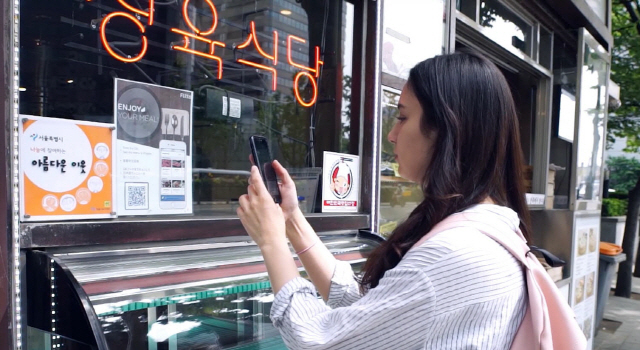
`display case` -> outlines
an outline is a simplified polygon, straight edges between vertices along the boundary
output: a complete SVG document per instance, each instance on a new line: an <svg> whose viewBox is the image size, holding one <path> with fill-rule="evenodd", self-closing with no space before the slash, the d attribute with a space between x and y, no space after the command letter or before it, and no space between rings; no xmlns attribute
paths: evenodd
<svg viewBox="0 0 640 350"><path fill-rule="evenodd" d="M170 350L223 349L285 349L278 330L273 327L269 315L274 298L260 251L255 244L240 238L232 241L147 248L83 252L65 251L52 252L28 251L25 257L29 281L26 287L27 301L30 305L27 316L28 349L58 348L75 349L166 349ZM322 234L322 240L338 260L350 262L357 272L370 251L379 244L379 237L363 233L341 231Z"/></svg>

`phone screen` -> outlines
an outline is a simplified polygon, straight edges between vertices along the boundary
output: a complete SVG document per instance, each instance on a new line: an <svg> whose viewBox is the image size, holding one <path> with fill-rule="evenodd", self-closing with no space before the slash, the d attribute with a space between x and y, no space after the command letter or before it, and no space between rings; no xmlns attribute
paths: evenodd
<svg viewBox="0 0 640 350"><path fill-rule="evenodd" d="M165 209L176 208L183 208L186 204L185 180L186 176L185 169L186 148L184 142L162 140L160 143L160 160L161 164L160 193L160 206Z"/></svg>
<svg viewBox="0 0 640 350"><path fill-rule="evenodd" d="M251 141L252 154L256 165L259 169L268 191L277 203L280 203L280 194L276 174L272 164L273 159L270 152L266 138L258 136L252 136Z"/></svg>

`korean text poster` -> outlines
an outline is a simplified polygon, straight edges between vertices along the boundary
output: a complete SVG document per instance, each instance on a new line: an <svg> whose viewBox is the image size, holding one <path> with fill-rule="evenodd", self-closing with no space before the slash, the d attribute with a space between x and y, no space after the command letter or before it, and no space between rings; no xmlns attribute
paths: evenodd
<svg viewBox="0 0 640 350"><path fill-rule="evenodd" d="M141 215L188 214L192 213L192 164L191 160L193 92L120 79L115 79L114 109L117 132L116 150L117 154L117 194L119 215Z"/></svg>
<svg viewBox="0 0 640 350"><path fill-rule="evenodd" d="M354 155L328 152L324 152L323 159L322 212L358 212L359 202L360 164L359 157Z"/></svg>
<svg viewBox="0 0 640 350"><path fill-rule="evenodd" d="M114 184L113 169L113 147L115 136L113 125L72 120L21 115L19 135L20 179L20 209L22 221L47 221L101 218L111 218L115 216L113 193Z"/></svg>

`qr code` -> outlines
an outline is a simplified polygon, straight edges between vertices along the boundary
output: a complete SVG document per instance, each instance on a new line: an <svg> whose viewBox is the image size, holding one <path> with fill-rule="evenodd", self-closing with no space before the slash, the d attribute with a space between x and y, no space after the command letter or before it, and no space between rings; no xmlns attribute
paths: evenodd
<svg viewBox="0 0 640 350"><path fill-rule="evenodd" d="M126 195L126 202L125 209L130 209L134 210L139 209L148 209L148 183L125 183Z"/></svg>

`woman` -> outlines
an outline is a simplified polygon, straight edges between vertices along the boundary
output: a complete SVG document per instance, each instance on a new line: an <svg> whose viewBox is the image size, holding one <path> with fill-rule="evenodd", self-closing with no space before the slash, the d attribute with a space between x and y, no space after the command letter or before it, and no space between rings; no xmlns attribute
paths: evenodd
<svg viewBox="0 0 640 350"><path fill-rule="evenodd" d="M526 287L521 266L502 246L474 228L452 228L416 245L435 225L454 213L471 213L508 234L514 234L518 227L528 239L528 215L522 182L523 164L515 107L507 82L497 67L481 55L469 53L456 53L432 58L418 64L412 69L399 101L397 122L388 135L402 176L421 185L425 198L390 237L368 257L361 279L356 279L348 263L337 261L323 244L297 208L295 186L285 169L277 162L273 164L282 182L282 205L274 204L263 184L256 167L252 167L248 194L241 197L238 214L246 229L262 251L276 297L270 314L290 349L508 349L527 309ZM313 284L299 276L287 244L287 238L295 249ZM316 298L316 289L326 302Z"/></svg>

